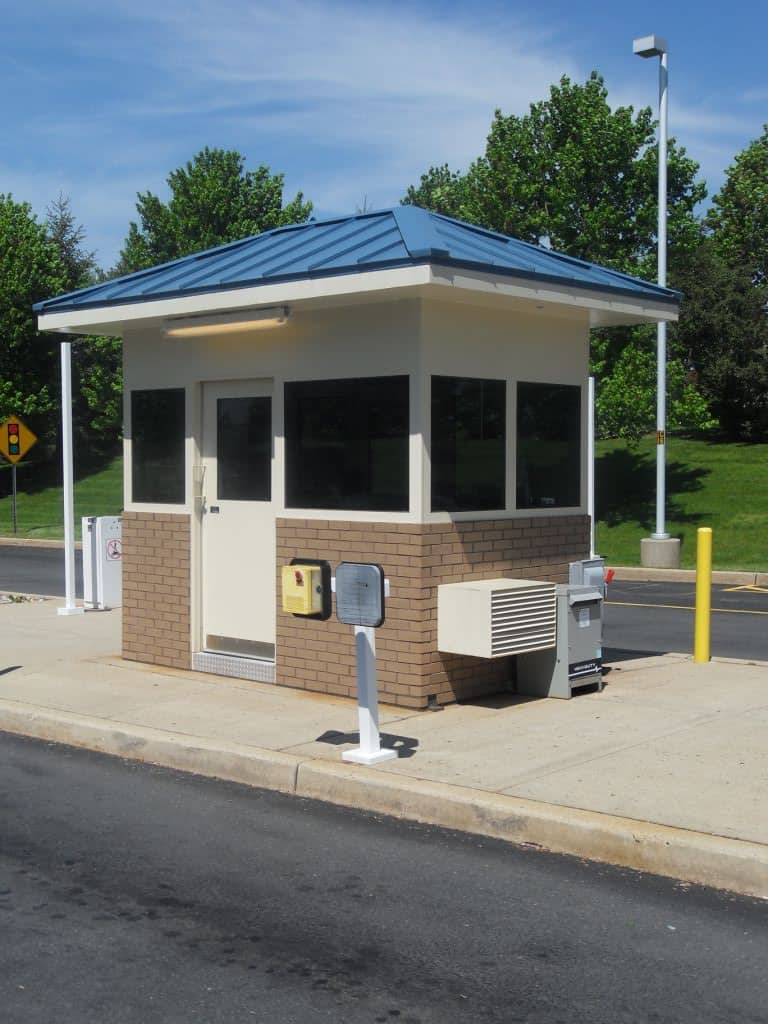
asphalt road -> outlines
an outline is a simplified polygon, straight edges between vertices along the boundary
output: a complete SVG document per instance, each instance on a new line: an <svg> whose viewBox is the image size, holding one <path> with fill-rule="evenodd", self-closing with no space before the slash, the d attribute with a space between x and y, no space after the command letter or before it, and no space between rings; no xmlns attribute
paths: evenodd
<svg viewBox="0 0 768 1024"><path fill-rule="evenodd" d="M695 583L613 582L608 586L608 595L604 608L604 646L608 660L629 656L635 652L670 652L693 653ZM711 652L713 656L768 660L768 587L750 590L729 585L716 585L712 587Z"/></svg>
<svg viewBox="0 0 768 1024"><path fill-rule="evenodd" d="M32 546L21 546L0 544L0 591L12 591L23 593L57 596L63 596L65 591L64 553L62 548L48 548ZM76 592L78 597L82 597L82 551L76 550Z"/></svg>
<svg viewBox="0 0 768 1024"><path fill-rule="evenodd" d="M695 592L694 583L613 582L609 587L604 613L604 645L609 659L617 660L641 652L672 652L691 653L693 648L693 611ZM721 585L712 588L712 652L714 656L768 660L768 587L753 591ZM0 590L60 596L64 594L63 553L61 549L0 545ZM77 595L82 597L81 551L77 551Z"/></svg>
<svg viewBox="0 0 768 1024"><path fill-rule="evenodd" d="M768 1003L768 924L765 903L504 844L108 758L87 752L0 734L0 992L4 1020L17 1024L229 1024L233 1022L422 1024L460 1022L632 1024L763 1024Z"/></svg>

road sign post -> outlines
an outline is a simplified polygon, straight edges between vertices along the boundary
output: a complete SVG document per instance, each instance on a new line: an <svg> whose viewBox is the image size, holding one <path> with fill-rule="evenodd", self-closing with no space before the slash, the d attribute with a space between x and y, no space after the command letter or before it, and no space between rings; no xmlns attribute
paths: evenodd
<svg viewBox="0 0 768 1024"><path fill-rule="evenodd" d="M12 416L5 419L0 425L0 454L11 463L12 471L12 525L14 536L17 532L18 521L17 510L17 483L16 464L21 460L37 441L36 435L16 416Z"/></svg>

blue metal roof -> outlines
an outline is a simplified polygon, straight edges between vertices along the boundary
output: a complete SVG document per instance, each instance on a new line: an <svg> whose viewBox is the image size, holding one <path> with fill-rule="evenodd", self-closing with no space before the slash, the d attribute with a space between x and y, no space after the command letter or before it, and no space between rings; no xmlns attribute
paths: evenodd
<svg viewBox="0 0 768 1024"><path fill-rule="evenodd" d="M386 210L282 227L35 304L34 310L40 314L125 304L312 278L431 263L471 269L531 281L536 280L633 297L676 306L681 294L627 275L524 242L414 206L401 206Z"/></svg>

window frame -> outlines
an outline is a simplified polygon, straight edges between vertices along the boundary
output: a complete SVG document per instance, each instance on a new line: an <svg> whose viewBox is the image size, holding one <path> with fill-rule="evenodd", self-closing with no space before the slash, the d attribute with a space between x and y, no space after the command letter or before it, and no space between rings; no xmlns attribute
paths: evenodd
<svg viewBox="0 0 768 1024"><path fill-rule="evenodd" d="M425 419L429 425L429 479L425 495L427 503L426 508L429 515L446 515L455 516L506 512L509 506L510 480L509 382L507 377L483 377L429 372L425 408ZM435 459L434 385L436 380L447 382L477 384L483 385L492 384L501 386L502 446L501 469L502 473L501 486L501 504L445 508L435 507L435 477L434 473Z"/></svg>
<svg viewBox="0 0 768 1024"><path fill-rule="evenodd" d="M411 482L411 443L413 406L412 393L412 374L407 372L348 377L318 377L283 380L283 464L282 468L283 498L283 508L289 516L303 511L367 517L374 516L402 518L410 515L413 501ZM380 388L383 382L397 381L403 389L404 411L404 433L397 439L402 445L403 456L402 469L402 502L398 507L382 508L373 501L364 504L346 505L338 502L323 504L316 504L316 497L310 502L296 500L309 495L293 496L290 477L292 455L291 448L297 441L292 437L293 397L290 389L297 389L302 400L301 389L339 386ZM370 463L368 481L370 485Z"/></svg>
<svg viewBox="0 0 768 1024"><path fill-rule="evenodd" d="M554 515L577 512L583 509L586 498L586 485L585 472L587 453L586 437L585 390L583 382L515 378L514 383L514 408L512 448L514 488L510 497L513 512L521 516ZM536 387L565 388L579 393L576 405L578 420L578 429L576 433L576 439L578 446L578 467L576 479L577 493L577 500L576 504L537 505L527 506L519 504L518 494L520 451L519 419L520 415L520 388L527 385Z"/></svg>
<svg viewBox="0 0 768 1024"><path fill-rule="evenodd" d="M272 395L221 395L216 397L216 495L218 501L246 501L271 503L273 499L272 470L272 465L274 442L274 412ZM264 493L258 497L248 496L233 497L229 494L223 494L222 484L225 479L222 448L225 442L222 419L222 402L244 402L253 401L266 404L268 427L266 439L267 453L267 462L264 483Z"/></svg>
<svg viewBox="0 0 768 1024"><path fill-rule="evenodd" d="M166 509L172 513L177 512L188 504L188 490L189 482L187 449L188 431L188 400L186 386L145 387L130 387L128 394L130 458L129 472L125 474L126 492L130 494L130 501L126 503L144 510L148 507ZM135 401L138 396L162 394L162 392L181 396L181 426L180 453L181 469L181 486L179 499L170 499L163 497L144 498L136 496L137 455L137 444L136 425L141 416L136 415Z"/></svg>

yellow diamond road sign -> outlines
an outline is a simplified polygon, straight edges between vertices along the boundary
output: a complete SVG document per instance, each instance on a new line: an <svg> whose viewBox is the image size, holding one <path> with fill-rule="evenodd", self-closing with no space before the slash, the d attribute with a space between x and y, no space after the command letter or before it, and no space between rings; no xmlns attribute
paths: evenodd
<svg viewBox="0 0 768 1024"><path fill-rule="evenodd" d="M0 423L0 453L12 463L19 462L38 440L36 436L18 417L12 416Z"/></svg>

